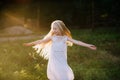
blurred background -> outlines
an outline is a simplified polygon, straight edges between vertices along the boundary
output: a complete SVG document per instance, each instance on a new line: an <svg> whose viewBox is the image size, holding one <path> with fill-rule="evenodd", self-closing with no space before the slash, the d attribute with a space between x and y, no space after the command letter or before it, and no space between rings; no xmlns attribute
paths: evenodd
<svg viewBox="0 0 120 80"><path fill-rule="evenodd" d="M0 29L7 28L5 27L20 26L30 28L40 28L38 29L42 30L42 28L47 28L50 26L51 22L57 19L63 20L69 28L91 28L93 29L97 27L119 27L120 23L120 19L119 18L120 14L119 10L120 8L119 3L120 3L119 1L111 0L76 0L72 1L66 0L50 0L52 1L46 0L1 0L0 3Z"/></svg>
<svg viewBox="0 0 120 80"><path fill-rule="evenodd" d="M93 44L97 46L97 50L95 51L85 48L81 46L74 45L73 47L68 47L68 62L71 67L72 68L75 75L75 80L120 80L120 75L119 77L120 71L120 10L120 1L118 0L0 0L0 80L48 80L46 75L47 61L48 60L45 60L41 57L35 51L32 47L26 47L22 45L23 43L28 42L29 42L43 38L45 34L47 34L50 29L51 22L58 19L63 21L70 30L74 39L80 40L84 42Z"/></svg>

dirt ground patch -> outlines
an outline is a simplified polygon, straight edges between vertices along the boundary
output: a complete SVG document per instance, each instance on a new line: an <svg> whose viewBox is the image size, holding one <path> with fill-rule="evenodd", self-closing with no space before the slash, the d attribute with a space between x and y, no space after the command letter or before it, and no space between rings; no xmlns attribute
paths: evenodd
<svg viewBox="0 0 120 80"><path fill-rule="evenodd" d="M13 41L17 40L21 40L34 39L34 38L39 39L40 37L40 39L44 36L38 35L29 35L27 36L21 36L9 37L0 37L0 42Z"/></svg>
<svg viewBox="0 0 120 80"><path fill-rule="evenodd" d="M3 32L10 35L14 35L17 34L15 35L26 34L32 34L34 32L24 27L20 26L12 26L14 27L9 27L4 29Z"/></svg>

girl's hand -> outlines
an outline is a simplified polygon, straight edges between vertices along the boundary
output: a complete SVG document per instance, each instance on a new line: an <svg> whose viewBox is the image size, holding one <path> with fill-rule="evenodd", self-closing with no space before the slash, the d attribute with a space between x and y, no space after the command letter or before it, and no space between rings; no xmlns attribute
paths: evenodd
<svg viewBox="0 0 120 80"><path fill-rule="evenodd" d="M89 48L93 50L96 50L97 49L96 46L92 45L90 45Z"/></svg>
<svg viewBox="0 0 120 80"><path fill-rule="evenodd" d="M32 44L30 43L23 43L24 46L32 46Z"/></svg>

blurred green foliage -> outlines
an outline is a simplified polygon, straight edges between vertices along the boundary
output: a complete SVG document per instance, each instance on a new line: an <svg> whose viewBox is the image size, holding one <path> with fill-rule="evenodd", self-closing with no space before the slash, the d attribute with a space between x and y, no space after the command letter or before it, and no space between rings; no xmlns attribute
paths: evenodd
<svg viewBox="0 0 120 80"><path fill-rule="evenodd" d="M74 39L80 40L87 43L93 44L97 46L97 50L95 51L93 51L87 48L80 46L75 45L71 47L68 47L68 62L71 67L73 70L75 76L75 80L119 80L120 78L119 73L120 75L120 53L119 55L120 49L120 35L112 29L112 30L107 29L103 31L103 29L97 29L94 31L93 31L89 29L84 29L80 30L71 30L72 34ZM47 64L47 60L45 60L35 53L35 49L34 51L31 47L26 47L22 45L25 42L29 42L37 39L32 39L30 40L26 40L12 41L0 43L0 80L47 80L46 72Z"/></svg>

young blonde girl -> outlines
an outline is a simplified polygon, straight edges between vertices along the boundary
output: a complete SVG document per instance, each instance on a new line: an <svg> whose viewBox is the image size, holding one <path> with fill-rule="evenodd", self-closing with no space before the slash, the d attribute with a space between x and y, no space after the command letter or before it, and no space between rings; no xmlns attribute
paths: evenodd
<svg viewBox="0 0 120 80"><path fill-rule="evenodd" d="M44 57L46 59L48 59L47 74L48 79L51 80L72 80L74 79L74 75L72 70L68 64L67 61L67 45L70 46L72 46L73 43L81 46L87 47L93 50L96 50L96 47L94 45L85 43L81 41L76 40L72 38L71 33L69 30L61 20L56 20L54 21L53 21L51 25L51 29L49 33L41 40L39 40L32 42L28 43L24 43L25 46L34 46L34 47L40 55Z"/></svg>

